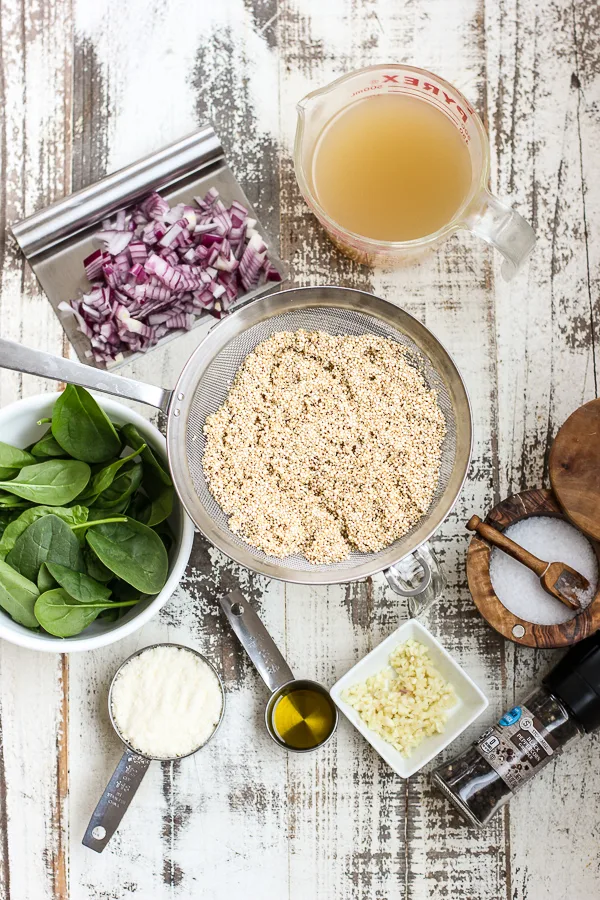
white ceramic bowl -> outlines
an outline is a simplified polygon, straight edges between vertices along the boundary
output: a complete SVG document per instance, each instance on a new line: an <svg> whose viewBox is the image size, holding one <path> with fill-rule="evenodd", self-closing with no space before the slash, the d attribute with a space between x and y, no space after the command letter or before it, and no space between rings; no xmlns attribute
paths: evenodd
<svg viewBox="0 0 600 900"><path fill-rule="evenodd" d="M98 619L80 634L71 638L61 639L42 632L35 632L13 621L7 613L0 609L0 638L30 649L49 652L69 652L89 650L112 644L137 630L159 611L173 593L185 570L191 551L195 528L177 498L169 522L176 540L170 554L169 572L166 584L159 594L133 607L114 624ZM37 426L38 419L50 416L59 392L52 392L30 397L0 409L0 440L22 448L41 438L48 426ZM117 425L132 423L165 462L166 458L165 439L158 430L138 413L112 399L94 392L96 400Z"/></svg>
<svg viewBox="0 0 600 900"><path fill-rule="evenodd" d="M406 622L353 667L332 687L330 693L336 705L397 774L406 779L418 771L460 735L488 707L488 699L476 684L426 628L415 619L411 619ZM418 641L428 649L433 664L444 678L455 687L458 702L450 712L443 733L426 738L407 759L389 743L372 731L360 717L358 712L341 698L342 693L350 686L363 681L389 666L389 656L396 647L410 639Z"/></svg>

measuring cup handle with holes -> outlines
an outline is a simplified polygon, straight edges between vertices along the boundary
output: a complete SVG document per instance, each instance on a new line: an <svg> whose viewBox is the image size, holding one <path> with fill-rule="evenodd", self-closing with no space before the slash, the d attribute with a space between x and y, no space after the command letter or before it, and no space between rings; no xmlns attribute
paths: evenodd
<svg viewBox="0 0 600 900"><path fill-rule="evenodd" d="M411 616L415 617L425 612L441 595L446 585L445 575L437 556L429 543L425 543L402 560L384 571L385 576L390 587L401 596L408 599L408 605Z"/></svg>
<svg viewBox="0 0 600 900"><path fill-rule="evenodd" d="M219 599L220 605L233 631L271 693L265 709L265 723L268 734L275 743L287 750L297 753L310 752L326 745L335 733L338 722L338 711L327 689L319 683L308 679L297 679L265 627L257 613L245 599L240 590L236 589L229 594ZM273 719L277 703L284 694L295 691L305 690L319 694L326 698L331 711L331 727L318 742L310 746L296 746L286 743L276 729Z"/></svg>
<svg viewBox="0 0 600 900"><path fill-rule="evenodd" d="M151 759L137 754L128 748L123 754L107 785L105 790L92 815L82 841L83 845L100 853L105 847L116 831L149 767Z"/></svg>
<svg viewBox="0 0 600 900"><path fill-rule="evenodd" d="M256 612L246 600L240 590L236 589L218 601L234 632L269 690L273 693L286 684L293 682L295 678L292 671Z"/></svg>

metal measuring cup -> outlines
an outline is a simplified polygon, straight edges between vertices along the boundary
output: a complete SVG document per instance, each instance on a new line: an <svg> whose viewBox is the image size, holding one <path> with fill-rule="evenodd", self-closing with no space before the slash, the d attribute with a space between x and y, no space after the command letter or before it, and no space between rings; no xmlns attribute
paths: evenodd
<svg viewBox="0 0 600 900"><path fill-rule="evenodd" d="M101 853L117 829L135 794L151 762L156 759L165 762L183 759L194 754L204 747L216 734L223 719L225 708L225 691L219 674L209 660L202 654L187 646L168 642L150 645L129 656L118 668L111 682L108 697L108 706L111 723L119 738L126 748L93 813L82 841L83 845ZM222 701L220 717L213 731L203 743L188 754L176 757L153 757L142 754L128 742L121 733L113 716L112 703L112 695L115 682L125 666L134 658L152 649L165 646L175 647L192 653L208 665L215 675L220 686Z"/></svg>
<svg viewBox="0 0 600 900"><path fill-rule="evenodd" d="M271 693L265 711L265 722L267 731L272 739L281 747L291 752L304 753L319 749L329 742L337 728L339 718L337 709L327 689L319 683L308 679L296 679L288 665L255 610L245 599L240 590L236 589L218 600L235 634ZM289 745L282 740L274 727L273 716L276 705L280 698L294 691L303 689L313 691L324 696L331 707L332 715L332 723L330 731L324 739L313 747L299 748Z"/></svg>

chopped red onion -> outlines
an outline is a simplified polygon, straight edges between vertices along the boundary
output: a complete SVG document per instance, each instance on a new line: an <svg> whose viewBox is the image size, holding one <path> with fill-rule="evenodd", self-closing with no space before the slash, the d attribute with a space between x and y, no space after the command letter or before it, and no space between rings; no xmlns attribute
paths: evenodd
<svg viewBox="0 0 600 900"><path fill-rule="evenodd" d="M239 262L239 271L243 286L248 290L255 286L258 282L261 273L268 264L267 255L267 248L259 234L255 232L250 239Z"/></svg>
<svg viewBox="0 0 600 900"><path fill-rule="evenodd" d="M113 256L116 256L123 252L132 240L133 234L131 231L125 231L116 229L104 230L97 233L96 238L104 241L106 250L109 253Z"/></svg>
<svg viewBox="0 0 600 900"><path fill-rule="evenodd" d="M176 242L183 231L183 228L180 222L175 222L168 230L158 242L162 247L172 247Z"/></svg>
<svg viewBox="0 0 600 900"><path fill-rule="evenodd" d="M142 264L146 261L148 254L146 244L141 240L133 240L129 245L128 249L131 258L132 264Z"/></svg>
<svg viewBox="0 0 600 900"><path fill-rule="evenodd" d="M169 212L169 206L167 201L160 197L159 193L153 192L145 200L140 203L139 208L140 212L146 216L147 220L154 219L159 219Z"/></svg>
<svg viewBox="0 0 600 900"><path fill-rule="evenodd" d="M147 350L171 331L191 328L196 318L207 313L221 319L242 294L264 282L281 280L280 274L269 260L267 247L255 228L256 220L248 217L248 210L236 200L227 208L214 187L202 198L194 198L199 209L180 203L171 208L159 194L153 192L131 211L120 210L113 221L105 219L96 237L104 244L83 260L86 275L93 287L80 298L59 304L59 310L73 314L80 330L90 341L92 349L85 354L103 364L122 361L123 353Z"/></svg>
<svg viewBox="0 0 600 900"><path fill-rule="evenodd" d="M83 263L86 275L86 276L90 282L94 281L101 275L104 258L103 260L104 255L102 250L98 249L84 259Z"/></svg>

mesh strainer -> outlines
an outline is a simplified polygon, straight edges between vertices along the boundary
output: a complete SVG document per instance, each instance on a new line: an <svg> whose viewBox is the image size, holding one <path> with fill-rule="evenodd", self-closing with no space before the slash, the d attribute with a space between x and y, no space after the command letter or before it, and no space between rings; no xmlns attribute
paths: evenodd
<svg viewBox="0 0 600 900"><path fill-rule="evenodd" d="M0 341L0 365L73 383L154 405L167 414L167 447L174 484L186 510L198 528L219 549L240 564L269 577L303 584L328 584L359 580L383 570L391 586L403 595L433 598L441 589L442 577L431 549L422 547L449 514L464 482L470 460L472 431L470 406L464 383L452 359L434 336L422 324L400 308L365 292L337 287L318 287L283 291L251 302L215 326L193 353L172 392L34 351L8 341ZM439 484L428 512L410 532L384 550L373 553L354 553L341 563L314 565L299 555L279 560L251 547L229 529L227 518L208 490L202 467L204 420L224 402L233 378L246 356L256 345L278 331L302 329L353 335L369 333L394 339L406 348L410 360L422 373L429 387L436 390L447 428L442 454ZM409 589L411 563L398 564L414 553L424 574L418 588Z"/></svg>

